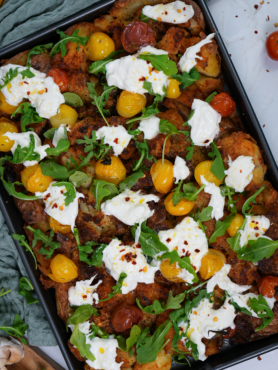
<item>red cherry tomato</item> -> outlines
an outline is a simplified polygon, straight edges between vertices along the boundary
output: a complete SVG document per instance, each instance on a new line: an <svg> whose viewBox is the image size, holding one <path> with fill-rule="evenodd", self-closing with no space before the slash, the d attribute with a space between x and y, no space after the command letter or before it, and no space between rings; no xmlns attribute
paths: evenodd
<svg viewBox="0 0 278 370"><path fill-rule="evenodd" d="M133 325L137 325L142 321L143 315L142 311L137 307L137 306L124 303L116 307L113 312L112 315L111 319L111 323L113 327L116 332L122 332L128 329L131 329Z"/></svg>
<svg viewBox="0 0 278 370"><path fill-rule="evenodd" d="M269 57L274 60L278 61L278 31L275 31L268 36L266 42L266 49Z"/></svg>
<svg viewBox="0 0 278 370"><path fill-rule="evenodd" d="M236 324L235 323L235 327L236 328L232 329L230 327L223 330L227 333L223 335L223 339L228 339L234 336L236 332L237 328Z"/></svg>
<svg viewBox="0 0 278 370"><path fill-rule="evenodd" d="M124 29L121 36L121 41L124 48L127 52L132 53L138 50L142 47L147 45L154 46L156 41L155 38L155 34L151 27L146 23L139 21L133 21L127 25Z"/></svg>
<svg viewBox="0 0 278 370"><path fill-rule="evenodd" d="M65 92L69 89L68 88L69 79L66 71L61 69L52 69L47 73L47 77L52 77L55 83L59 86L60 90L60 92Z"/></svg>
<svg viewBox="0 0 278 370"><path fill-rule="evenodd" d="M236 104L232 98L226 93L221 93L213 97L212 101L209 103L213 109L214 109L223 117L225 117L232 113L236 107Z"/></svg>
<svg viewBox="0 0 278 370"><path fill-rule="evenodd" d="M275 295L275 287L278 287L278 277L271 276L267 276L261 279L258 287L259 289L259 293L264 296L269 298L273 298Z"/></svg>

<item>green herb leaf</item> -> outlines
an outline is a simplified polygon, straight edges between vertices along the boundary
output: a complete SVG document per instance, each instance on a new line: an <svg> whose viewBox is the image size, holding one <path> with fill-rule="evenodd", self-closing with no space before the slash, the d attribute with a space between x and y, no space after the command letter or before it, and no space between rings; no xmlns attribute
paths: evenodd
<svg viewBox="0 0 278 370"><path fill-rule="evenodd" d="M67 152L70 146L70 143L68 139L60 139L58 142L56 147L54 148L48 148L44 151L46 152L48 156L57 156L64 152Z"/></svg>
<svg viewBox="0 0 278 370"><path fill-rule="evenodd" d="M122 285L124 280L127 276L127 274L122 272L120 275L119 279L116 285L112 287L114 288L113 289L112 293L109 293L107 298L99 301L100 302L106 301L112 298L118 293L122 293Z"/></svg>
<svg viewBox="0 0 278 370"><path fill-rule="evenodd" d="M34 234L34 238L32 242L32 248L34 248L39 240L43 242L43 246L38 252L43 255L44 255L46 259L49 259L52 255L55 250L60 247L60 243L58 242L53 241L54 233L53 229L52 231L51 229L49 236L48 236L39 229L36 229L30 226L28 226L25 228Z"/></svg>
<svg viewBox="0 0 278 370"><path fill-rule="evenodd" d="M163 71L164 74L168 76L174 75L178 73L178 70L175 62L169 59L168 55L166 54L159 55L151 54L144 53L139 55L139 59L142 59L150 62L154 68L158 71Z"/></svg>
<svg viewBox="0 0 278 370"><path fill-rule="evenodd" d="M53 43L47 43L49 44L34 46L36 47L32 48L28 54L26 64L26 65L29 69L31 66L31 57L34 55L38 55L42 53L47 51L47 49L49 49L53 47Z"/></svg>
<svg viewBox="0 0 278 370"><path fill-rule="evenodd" d="M145 108L143 108L142 113L143 113L140 117L136 117L128 121L127 120L127 124L129 124L133 122L149 118L154 115L160 113L160 112L157 107L157 103L159 102L154 102L152 105ZM158 96L160 96L159 94Z"/></svg>
<svg viewBox="0 0 278 370"><path fill-rule="evenodd" d="M278 248L278 240L272 240L267 238L261 237L255 240L248 240L248 244L240 249L238 252L237 257L240 259L250 261L254 263L258 262L264 258L270 258Z"/></svg>
<svg viewBox="0 0 278 370"><path fill-rule="evenodd" d="M35 299L31 293L34 289L34 288L32 284L29 279L25 277L21 277L19 281L19 289L18 294L22 295L26 299L27 305L35 303L38 303L39 301L36 297Z"/></svg>
<svg viewBox="0 0 278 370"><path fill-rule="evenodd" d="M107 57L102 60L97 61L91 64L88 69L88 72L94 74L101 73L105 74L106 72L106 65L115 59L116 57L124 52L124 50L118 50L120 51L115 51L110 53Z"/></svg>
<svg viewBox="0 0 278 370"><path fill-rule="evenodd" d="M141 333L141 329L137 325L133 325L132 329L131 329L129 338L126 341L126 352L129 352L132 346L137 342L138 338Z"/></svg>
<svg viewBox="0 0 278 370"><path fill-rule="evenodd" d="M75 311L67 320L66 325L68 329L68 325L77 325L83 323L88 320L89 320L92 315L95 315L96 311L97 311L93 306L89 304L85 304L78 307Z"/></svg>
<svg viewBox="0 0 278 370"><path fill-rule="evenodd" d="M97 159L103 159L108 153L112 148L112 147L106 144L104 144L105 137L102 138L100 143L98 142L95 131L92 131L92 136L93 137L89 138L85 134L84 139L76 139L77 144L85 144L84 152L88 152L93 153L93 156Z"/></svg>
<svg viewBox="0 0 278 370"><path fill-rule="evenodd" d="M230 210L232 214L236 214L237 213L237 209L235 205L238 202L235 200L233 200L232 196L235 195L235 190L232 188L226 185L221 185L220 187L221 195L224 197L228 197L228 199L227 206L229 210Z"/></svg>
<svg viewBox="0 0 278 370"><path fill-rule="evenodd" d="M27 131L26 126L32 123L38 123L43 121L46 119L39 116L34 107L32 107L30 103L26 102L24 102L19 106L11 116L11 118L14 118L16 114L22 114L21 119L21 126L22 132L26 132ZM34 129L29 129L30 132Z"/></svg>
<svg viewBox="0 0 278 370"><path fill-rule="evenodd" d="M92 178L85 173L80 171L76 171L74 174L69 177L69 181L73 183L76 188L77 188L83 185L90 183L91 179Z"/></svg>
<svg viewBox="0 0 278 370"><path fill-rule="evenodd" d="M211 219L211 215L213 208L212 206L209 206L205 208L200 212L196 212L194 217L195 221L202 221L200 222L209 221Z"/></svg>
<svg viewBox="0 0 278 370"><path fill-rule="evenodd" d="M18 145L14 153L13 158L13 159L9 161L16 164L18 164L28 160L29 161L37 160L38 161L40 160L40 156L38 153L34 152L35 146L35 140L33 135L31 133L30 138L30 143L28 147L23 147L23 148Z"/></svg>
<svg viewBox="0 0 278 370"><path fill-rule="evenodd" d="M220 236L223 236L233 220L235 218L235 214L233 214L228 216L222 221L218 220L216 223L214 232L213 233L210 238L209 243L210 244L216 241L216 238Z"/></svg>
<svg viewBox="0 0 278 370"><path fill-rule="evenodd" d="M73 202L76 197L76 193L74 185L68 182L62 181L61 181L51 185L54 187L56 187L65 186L65 187L67 191L63 194L65 197L65 206L67 206L71 203Z"/></svg>
<svg viewBox="0 0 278 370"><path fill-rule="evenodd" d="M251 202L255 204L256 204L256 200L255 202L256 197L266 188L263 186L249 198L247 199L242 208L242 212L244 216L250 215L252 210L251 207Z"/></svg>
<svg viewBox="0 0 278 370"><path fill-rule="evenodd" d="M27 329L27 325L26 325L18 314L16 314L14 318L14 321L12 326L0 326L0 330L2 330L7 334L11 336L15 337L21 340L21 342L27 345L27 343L23 336L25 333Z"/></svg>
<svg viewBox="0 0 278 370"><path fill-rule="evenodd" d="M174 298L171 290L169 294L166 304L162 301L162 302L155 300L153 304L145 307L142 307L138 298L136 300L137 304L141 310L150 314L154 314L157 315L162 313L166 310L171 309L180 309L181 307L180 303L185 299L186 292L176 295Z"/></svg>
<svg viewBox="0 0 278 370"><path fill-rule="evenodd" d="M6 292L4 287L3 287L0 292L0 297L4 297L3 296L10 293L11 291L11 289L7 291Z"/></svg>
<svg viewBox="0 0 278 370"><path fill-rule="evenodd" d="M132 170L135 172L139 170L142 170L143 162L146 159L152 161L157 162L156 158L150 154L149 153L149 148L148 144L146 140L143 141L145 142L140 142L136 141L135 144L139 152L140 156L139 160L134 160Z"/></svg>
<svg viewBox="0 0 278 370"><path fill-rule="evenodd" d="M171 134L179 134L179 132L177 128L174 124L172 124L165 119L161 119L159 125L159 130L161 133L173 135Z"/></svg>
<svg viewBox="0 0 278 370"><path fill-rule="evenodd" d="M215 175L218 180L222 180L225 176L225 169L223 161L220 153L215 143L213 141L211 144L212 148L212 152L211 152L207 155L212 158L215 158L212 164L210 171Z"/></svg>
<svg viewBox="0 0 278 370"><path fill-rule="evenodd" d="M151 19L152 21L156 22L158 21L147 16L142 13L141 12L140 19L141 21L146 23L147 21Z"/></svg>
<svg viewBox="0 0 278 370"><path fill-rule="evenodd" d="M61 56L64 57L67 53L67 49L66 45L69 41L77 43L77 51L80 45L81 45L85 46L90 37L91 36L86 37L82 37L78 35L79 30L77 28L72 34L71 36L67 35L63 32L58 30L56 31L60 36L61 40L57 43L55 44L50 53L50 57L52 57L60 51L61 51Z"/></svg>
<svg viewBox="0 0 278 370"><path fill-rule="evenodd" d="M249 298L248 302L248 306L256 313L258 317L262 318L263 322L259 327L255 329L256 332L261 330L268 326L271 322L273 319L274 315L272 310L268 305L264 297L260 294L259 293L258 299L256 298Z"/></svg>
<svg viewBox="0 0 278 370"><path fill-rule="evenodd" d="M102 338L104 339L108 339L109 337L109 335L105 330L93 323L91 323L91 331L89 337L91 340L95 337L97 336ZM96 316L95 314L94 316Z"/></svg>
<svg viewBox="0 0 278 370"><path fill-rule="evenodd" d="M58 129L58 127L53 127L55 128L52 128L48 130L43 134L45 138L47 138L51 140L52 142L55 133Z"/></svg>
<svg viewBox="0 0 278 370"><path fill-rule="evenodd" d="M33 258L34 258L35 263L35 267L37 270L37 261L34 253L32 249L29 245L24 235L15 234L11 234L12 238L20 243L18 244L26 248L26 251L30 252Z"/></svg>
<svg viewBox="0 0 278 370"><path fill-rule="evenodd" d="M74 330L70 338L70 343L74 346L79 350L81 356L91 361L95 361L95 358L93 354L91 353L90 348L91 347L90 344L86 344L86 335L79 330L79 325L77 325Z"/></svg>
<svg viewBox="0 0 278 370"><path fill-rule="evenodd" d="M92 185L91 189L95 198L96 203L95 206L98 211L100 210L100 205L102 200L106 201L106 200L110 199L119 194L119 192L117 186L104 180L94 180L94 184Z"/></svg>
<svg viewBox="0 0 278 370"><path fill-rule="evenodd" d="M16 77L17 77L19 72L18 71L18 67L14 69L10 68L9 70L4 77L3 79L2 77L3 85L0 85L0 91L6 86Z"/></svg>
<svg viewBox="0 0 278 370"><path fill-rule="evenodd" d="M106 247L107 245L106 244L102 244L98 246L95 250L91 248L93 247L91 246L97 246L98 244L97 242L91 241L86 242L84 246L81 246L79 236L78 229L74 227L74 234L78 248L79 252L79 257L80 261L82 261L86 263L91 267L91 266L95 266L100 267L102 263L103 255L103 251ZM93 253L93 254L89 259L88 255Z"/></svg>
<svg viewBox="0 0 278 370"><path fill-rule="evenodd" d="M243 230L244 230L247 220L246 217L241 226L234 237L226 239L230 247L233 251L237 253L241 248L239 244L241 235L240 231Z"/></svg>
<svg viewBox="0 0 278 370"><path fill-rule="evenodd" d="M207 99L205 99L205 102L210 103L213 99L214 96L218 94L216 91L214 92L207 97Z"/></svg>
<svg viewBox="0 0 278 370"><path fill-rule="evenodd" d="M56 163L55 160L45 160L40 163L42 174L43 172L43 175L52 177L53 179L60 180L66 179L70 176L69 175L67 168L63 166Z"/></svg>
<svg viewBox="0 0 278 370"><path fill-rule="evenodd" d="M194 183L187 183L183 185L183 191L182 193L181 188L183 181L182 179L178 184L178 186L173 190L174 194L172 198L173 205L175 206L179 203L182 198L186 199L190 201L194 201L196 200L199 193L204 189L205 185L203 185L199 188L194 185Z"/></svg>
<svg viewBox="0 0 278 370"><path fill-rule="evenodd" d="M65 104L74 107L81 107L83 106L83 102L79 95L75 94L76 93L64 92L63 95L65 99Z"/></svg>
<svg viewBox="0 0 278 370"><path fill-rule="evenodd" d="M120 193L126 190L126 189L130 189L137 183L139 179L145 176L143 172L141 171L137 171L139 172L133 173L133 174L129 176L119 184L119 191Z"/></svg>
<svg viewBox="0 0 278 370"><path fill-rule="evenodd" d="M24 79L25 77L27 78L31 78L35 76L36 75L29 70L31 69L27 69L25 70L20 72L20 73Z"/></svg>
<svg viewBox="0 0 278 370"><path fill-rule="evenodd" d="M241 312L252 316L252 313L244 307L239 306L236 302L233 301L233 299L230 299L229 302L229 304L233 305L236 311L237 312Z"/></svg>
<svg viewBox="0 0 278 370"><path fill-rule="evenodd" d="M180 88L183 89L184 89L192 84L200 78L200 74L198 72L194 66L189 72L189 73L184 71L181 76L180 74L173 75L170 77L177 80L181 83Z"/></svg>

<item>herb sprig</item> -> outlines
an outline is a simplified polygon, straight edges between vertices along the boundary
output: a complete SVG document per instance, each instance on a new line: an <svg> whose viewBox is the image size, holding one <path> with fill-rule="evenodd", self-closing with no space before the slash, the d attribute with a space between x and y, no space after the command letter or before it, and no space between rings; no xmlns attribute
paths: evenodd
<svg viewBox="0 0 278 370"><path fill-rule="evenodd" d="M79 51L80 45L85 46L90 36L86 37L82 37L78 35L79 30L77 29L73 32L71 36L65 34L64 32L57 29L57 34L59 34L61 39L55 44L50 53L50 57L52 57L60 51L63 58L67 53L67 48L66 46L69 41L77 43L77 51Z"/></svg>

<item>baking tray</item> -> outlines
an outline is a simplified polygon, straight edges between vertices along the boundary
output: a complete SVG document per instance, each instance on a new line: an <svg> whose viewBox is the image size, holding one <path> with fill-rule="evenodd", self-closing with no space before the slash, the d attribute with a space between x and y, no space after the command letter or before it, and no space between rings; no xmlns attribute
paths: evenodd
<svg viewBox="0 0 278 370"><path fill-rule="evenodd" d="M225 85L236 102L238 113L244 124L247 132L251 134L257 141L260 147L263 151L263 156L268 168L267 173L267 177L272 183L275 188L278 189L278 168L269 147L256 116L221 37L208 8L204 0L195 0L202 10L205 20L207 33L215 32L220 54L222 59L222 69L225 80ZM39 280L39 270L35 270L32 256L28 253L16 242L16 245L31 281L55 336L62 353L70 370L79 370L83 369L83 364L74 357L67 346L69 335L66 331L63 321L58 317L56 307L55 295L53 289L45 291ZM113 0L105 0L87 8L61 21L55 23L30 36L24 38L10 45L0 49L0 59L10 58L20 52L46 42L52 42L58 39L56 32L57 28L64 30L75 23L83 21L91 21L95 18L106 13L111 7L114 2ZM204 362L199 361L192 363L192 370L208 370L213 369L217 370L224 369L254 357L278 348L278 334L253 342L232 346L228 346L222 349L219 354L214 355L210 357ZM0 187L0 207L11 233L23 234L23 220L21 215L14 203L13 198L8 195L1 182ZM188 368L186 365L173 364L172 370L180 370Z"/></svg>

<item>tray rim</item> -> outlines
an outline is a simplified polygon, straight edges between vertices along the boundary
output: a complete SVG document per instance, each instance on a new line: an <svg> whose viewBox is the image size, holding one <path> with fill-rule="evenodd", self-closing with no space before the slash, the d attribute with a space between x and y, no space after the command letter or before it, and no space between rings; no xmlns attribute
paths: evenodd
<svg viewBox="0 0 278 370"><path fill-rule="evenodd" d="M225 60L228 70L239 93L247 112L247 115L252 124L249 126L255 130L255 134L251 136L257 136L260 146L263 150L266 158L270 175L276 184L278 184L278 168L261 127L248 97L231 59L205 0L194 0L200 7L204 15L206 22L206 28L216 33L216 38L221 54L222 61ZM107 11L113 4L115 0L102 0L80 11L75 14L44 28L38 32L25 37L0 49L0 59L8 58L35 45L44 40L54 35L57 28L65 29L67 27L78 22L87 21L91 17L91 21ZM46 301L46 293L43 289L41 282L36 278L34 269L32 259L16 241L15 243L18 251L40 302L68 367L71 370L79 369L83 368L83 364L75 359L70 351L64 338L57 325L57 313L55 318L49 308L49 302ZM216 356L209 357L205 362L198 361L193 366L193 370L208 370L212 369L220 370L237 364L278 348L278 333L267 338L253 342L254 349L242 354L230 360L218 363L212 360L217 359L224 356L222 351ZM5 204L10 200L14 200L5 191L1 182L0 187L0 208L2 212L6 223L11 233L15 233L22 225L15 227L15 220L11 218ZM243 344L231 347L235 349L242 349ZM182 365L173 367L176 369L185 369L186 367ZM276 340L272 343L271 338ZM266 343L267 339L270 343Z"/></svg>

